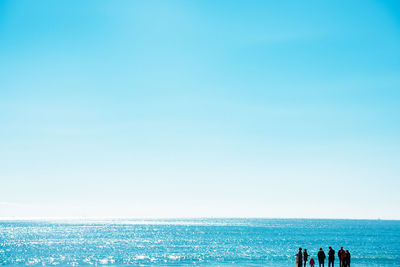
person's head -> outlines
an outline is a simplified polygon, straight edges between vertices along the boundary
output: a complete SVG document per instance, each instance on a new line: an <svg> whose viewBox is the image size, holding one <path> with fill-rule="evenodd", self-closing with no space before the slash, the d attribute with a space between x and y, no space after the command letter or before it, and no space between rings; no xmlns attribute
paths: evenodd
<svg viewBox="0 0 400 267"><path fill-rule="evenodd" d="M349 250L346 250L347 253L349 253Z"/></svg>
<svg viewBox="0 0 400 267"><path fill-rule="evenodd" d="M305 252L307 252L307 249L304 249Z"/></svg>
<svg viewBox="0 0 400 267"><path fill-rule="evenodd" d="M300 251L303 249L300 247L299 250Z"/></svg>
<svg viewBox="0 0 400 267"><path fill-rule="evenodd" d="M329 247L330 251L332 248L330 245Z"/></svg>
<svg viewBox="0 0 400 267"><path fill-rule="evenodd" d="M341 247L341 250L343 250L343 247Z"/></svg>
<svg viewBox="0 0 400 267"><path fill-rule="evenodd" d="M320 251L322 251L322 248L320 248Z"/></svg>

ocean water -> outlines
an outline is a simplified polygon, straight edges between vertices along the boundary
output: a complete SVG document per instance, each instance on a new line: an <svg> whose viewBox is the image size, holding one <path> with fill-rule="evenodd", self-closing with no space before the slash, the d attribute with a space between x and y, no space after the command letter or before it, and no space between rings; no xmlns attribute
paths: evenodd
<svg viewBox="0 0 400 267"><path fill-rule="evenodd" d="M166 266L189 265L212 266L295 266L294 256L299 247L307 248L309 253L315 258L318 249L322 247L327 254L328 246L332 246L337 251L342 246L350 251L352 256L352 266L400 266L400 221L362 220L255 219L210 219L126 220L49 221L0 221L0 265L10 266L27 265L37 266L50 265L68 266L85 265L101 265L124 266L133 265L150 266ZM337 258L334 266L338 266Z"/></svg>

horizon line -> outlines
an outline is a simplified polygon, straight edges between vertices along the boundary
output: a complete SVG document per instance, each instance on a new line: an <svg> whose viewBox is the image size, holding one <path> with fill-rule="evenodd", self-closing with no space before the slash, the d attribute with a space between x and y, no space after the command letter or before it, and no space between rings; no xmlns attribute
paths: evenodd
<svg viewBox="0 0 400 267"><path fill-rule="evenodd" d="M400 219L378 218L341 218L327 217L323 218L319 217L312 217L308 218L302 217L212 217L214 216L206 217L167 217L123 217L111 216L107 217L89 216L67 216L63 217L57 216L45 216L31 217L9 216L0 217L0 221L46 221L55 220L59 221L64 220L77 220L75 221L84 220L144 220L190 220L213 219L267 219L274 220L272 219L293 220L353 220L376 221L400 221Z"/></svg>

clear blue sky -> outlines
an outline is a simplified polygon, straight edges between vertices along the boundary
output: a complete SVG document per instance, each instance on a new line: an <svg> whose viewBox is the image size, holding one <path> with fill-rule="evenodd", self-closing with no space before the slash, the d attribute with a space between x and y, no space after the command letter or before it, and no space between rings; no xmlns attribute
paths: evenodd
<svg viewBox="0 0 400 267"><path fill-rule="evenodd" d="M0 217L87 216L150 217L313 217L334 218L400 218L400 6L397 1L183 1L0 1Z"/></svg>

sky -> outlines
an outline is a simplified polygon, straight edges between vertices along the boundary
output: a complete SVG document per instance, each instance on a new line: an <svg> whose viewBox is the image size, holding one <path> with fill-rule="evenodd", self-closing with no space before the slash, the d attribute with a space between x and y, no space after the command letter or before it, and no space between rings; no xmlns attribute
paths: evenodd
<svg viewBox="0 0 400 267"><path fill-rule="evenodd" d="M6 0L0 2L0 218L97 217L167 218L174 217L232 217L400 219L400 14L399 1L206 1L42 1Z"/></svg>

